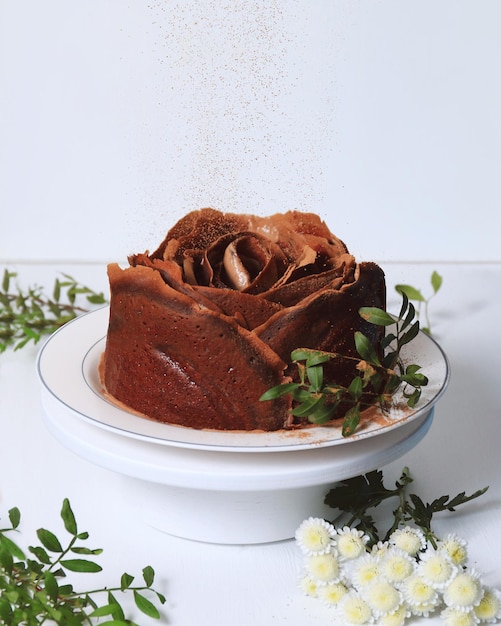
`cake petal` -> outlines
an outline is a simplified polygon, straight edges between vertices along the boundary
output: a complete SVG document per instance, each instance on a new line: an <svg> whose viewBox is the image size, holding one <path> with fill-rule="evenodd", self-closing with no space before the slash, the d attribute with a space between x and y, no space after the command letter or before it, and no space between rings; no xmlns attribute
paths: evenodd
<svg viewBox="0 0 501 626"><path fill-rule="evenodd" d="M108 393L140 413L160 421L200 428L244 430L275 430L285 427L289 420L289 402L286 398L276 399L271 410L268 403L259 402L260 396L269 388L288 380L282 375L286 365L271 348L253 333L241 327L234 318L206 308L185 294L175 290L164 282L159 272L149 267L139 266L123 270L112 264L108 269L112 292L109 328L104 363L104 384Z"/></svg>
<svg viewBox="0 0 501 626"><path fill-rule="evenodd" d="M376 347L384 332L383 328L364 321L357 312L363 306L371 306L385 309L386 294L384 274L377 264L369 263L361 263L355 267L353 282L332 281L319 290L312 289L310 294L292 306L285 307L271 317L261 326L254 329L255 334L266 343L284 360L288 360L292 351L300 347L339 353L349 357L357 357L354 339L354 331L362 331ZM355 374L355 367L350 368L344 360L331 360L324 368L329 379L339 384L349 383Z"/></svg>

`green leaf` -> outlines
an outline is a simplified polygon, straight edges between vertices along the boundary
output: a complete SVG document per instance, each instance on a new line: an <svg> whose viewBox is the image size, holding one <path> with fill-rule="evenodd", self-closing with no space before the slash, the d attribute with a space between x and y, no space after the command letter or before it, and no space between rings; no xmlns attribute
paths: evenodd
<svg viewBox="0 0 501 626"><path fill-rule="evenodd" d="M432 274L431 278L431 282L433 290L435 294L438 292L442 285L443 279L441 275L436 271L435 270Z"/></svg>
<svg viewBox="0 0 501 626"><path fill-rule="evenodd" d="M112 616L116 622L116 620L123 622L124 618L125 619L123 611L120 605L115 601L105 605L96 608L90 613L90 617L94 617L97 618L105 616ZM108 621L104 623L109 623Z"/></svg>
<svg viewBox="0 0 501 626"><path fill-rule="evenodd" d="M356 401L358 401L362 395L363 391L363 382L361 377L357 376L351 382L347 390L350 396Z"/></svg>
<svg viewBox="0 0 501 626"><path fill-rule="evenodd" d="M428 383L428 378L423 374L418 372L411 374L405 374L401 376L402 381L409 384L417 387L422 386L426 386Z"/></svg>
<svg viewBox="0 0 501 626"><path fill-rule="evenodd" d="M52 606L51 602L49 602L45 590L39 590L34 593L34 600L39 602L42 607L44 612L48 618L56 623L60 623L62 616L62 612Z"/></svg>
<svg viewBox="0 0 501 626"><path fill-rule="evenodd" d="M259 399L261 401L266 401L276 399L293 392L296 388L300 387L298 383L286 383L279 385L275 386L265 391Z"/></svg>
<svg viewBox="0 0 501 626"><path fill-rule="evenodd" d="M318 392L321 390L323 381L323 368L317 365L312 367L307 367L306 370L309 382L312 387L314 392Z"/></svg>
<svg viewBox="0 0 501 626"><path fill-rule="evenodd" d="M422 294L419 290L409 285L403 284L399 284L395 286L396 291L400 293L400 294L404 294L411 300L422 302L425 302L425 299Z"/></svg>
<svg viewBox="0 0 501 626"><path fill-rule="evenodd" d="M418 335L420 327L419 325L419 321L416 321L409 329L400 339L400 346L402 346L409 343Z"/></svg>
<svg viewBox="0 0 501 626"><path fill-rule="evenodd" d="M48 565L52 562L50 557L45 549L41 546L30 546L29 549L31 553L35 555L38 560L42 563Z"/></svg>
<svg viewBox="0 0 501 626"><path fill-rule="evenodd" d="M61 291L61 283L58 278L57 280L56 278L53 291L53 298L57 303L60 299Z"/></svg>
<svg viewBox="0 0 501 626"><path fill-rule="evenodd" d="M44 578L45 588L49 598L55 601L58 599L59 589L57 581L55 577L51 571L45 571Z"/></svg>
<svg viewBox="0 0 501 626"><path fill-rule="evenodd" d="M161 604L165 604L166 600L166 598L164 595L157 591L154 591L154 592L156 595Z"/></svg>
<svg viewBox="0 0 501 626"><path fill-rule="evenodd" d="M478 490L472 494L468 496L466 496L464 491L458 494L447 503L446 510L452 511L455 510L455 507L470 501L473 499L477 498L482 495L488 490L488 486L482 489Z"/></svg>
<svg viewBox="0 0 501 626"><path fill-rule="evenodd" d="M74 536L77 535L77 525L74 514L69 501L66 497L63 501L63 503L60 514L67 532Z"/></svg>
<svg viewBox="0 0 501 626"><path fill-rule="evenodd" d="M400 320L404 317L405 313L406 312L409 305L409 299L406 294L405 292L399 292L401 294L402 300L401 308L398 317L399 321ZM397 290L398 291L398 287Z"/></svg>
<svg viewBox="0 0 501 626"><path fill-rule="evenodd" d="M311 395L302 403L298 406L293 409L292 414L297 417L307 417L314 411L315 407L321 403L323 399L322 396L315 395Z"/></svg>
<svg viewBox="0 0 501 626"><path fill-rule="evenodd" d="M395 323L395 319L389 314L385 311L381 309L374 307L361 307L359 311L360 316L367 321L376 325L384 326L388 326Z"/></svg>
<svg viewBox="0 0 501 626"><path fill-rule="evenodd" d="M310 356L312 351L308 349L304 349L300 348L296 349L291 352L291 359L293 362L300 361L306 361Z"/></svg>
<svg viewBox="0 0 501 626"><path fill-rule="evenodd" d="M351 436L355 431L360 421L361 416L360 411L358 405L349 409L345 415L343 421L342 432L342 436L345 437Z"/></svg>
<svg viewBox="0 0 501 626"><path fill-rule="evenodd" d="M16 507L14 507L9 510L8 515L13 529L15 529L19 526L20 522L21 516L19 509Z"/></svg>
<svg viewBox="0 0 501 626"><path fill-rule="evenodd" d="M85 547L72 547L71 550L72 553L84 555L99 555L104 551L100 548L96 549L92 549Z"/></svg>
<svg viewBox="0 0 501 626"><path fill-rule="evenodd" d="M152 586L154 582L155 574L154 569L150 566L146 566L142 571L144 581L148 588Z"/></svg>
<svg viewBox="0 0 501 626"><path fill-rule="evenodd" d="M401 322L400 327L400 333L404 330L412 323L416 316L416 310L413 304L409 302L408 309L408 310L404 318L399 320Z"/></svg>
<svg viewBox="0 0 501 626"><path fill-rule="evenodd" d="M99 607L95 609L90 613L90 617L101 617L109 615L113 615L114 611L116 610L116 606L113 604L108 604Z"/></svg>
<svg viewBox="0 0 501 626"><path fill-rule="evenodd" d="M41 528L37 530L37 535L39 539L45 548L51 552L60 553L64 551L57 537L50 531L46 529Z"/></svg>
<svg viewBox="0 0 501 626"><path fill-rule="evenodd" d="M59 588L59 594L62 596L69 596L74 594L74 590L73 585L68 583L69 584L60 585Z"/></svg>
<svg viewBox="0 0 501 626"><path fill-rule="evenodd" d="M320 365L323 363L327 362L331 359L331 355L328 353L317 351L311 351L308 357L307 357L305 365L308 368Z"/></svg>
<svg viewBox="0 0 501 626"><path fill-rule="evenodd" d="M414 390L411 394L404 392L404 397L408 398L407 404L410 408L414 408L417 404L418 403L421 396L421 391L419 388Z"/></svg>
<svg viewBox="0 0 501 626"><path fill-rule="evenodd" d="M398 339L394 333L388 333L381 341L381 348L384 350L388 348L391 344L393 342Z"/></svg>
<svg viewBox="0 0 501 626"><path fill-rule="evenodd" d="M151 601L147 599L144 595L140 594L138 591L134 590L134 598L136 605L139 609L142 612L146 615L153 618L158 619L160 618L160 614L158 610Z"/></svg>
<svg viewBox="0 0 501 626"><path fill-rule="evenodd" d="M124 612L121 605L111 591L108 594L108 603L114 607L112 615L114 619L118 619L123 620L125 619Z"/></svg>
<svg viewBox="0 0 501 626"><path fill-rule="evenodd" d="M10 601L7 598L0 596L0 619L3 624L13 624L12 616L13 618L13 613Z"/></svg>
<svg viewBox="0 0 501 626"><path fill-rule="evenodd" d="M92 304L97 305L106 303L106 299L103 293L99 294L96 294L87 296L87 301Z"/></svg>
<svg viewBox="0 0 501 626"><path fill-rule="evenodd" d="M362 358L371 364L380 365L379 359L374 347L368 338L364 334L359 331L356 331L354 336L355 344L357 351Z"/></svg>
<svg viewBox="0 0 501 626"><path fill-rule="evenodd" d="M329 404L321 403L320 405L316 406L312 412L308 416L309 422L316 424L323 424L330 420L335 411L337 407L338 403L333 404Z"/></svg>
<svg viewBox="0 0 501 626"><path fill-rule="evenodd" d="M68 570L76 572L89 573L93 573L102 571L102 567L98 564L92 561L87 560L83 559L65 559L60 562L63 567Z"/></svg>
<svg viewBox="0 0 501 626"><path fill-rule="evenodd" d="M303 388L299 386L298 386L291 394L294 401L299 402L303 402L309 399L311 395L312 392L308 389Z"/></svg>
<svg viewBox="0 0 501 626"><path fill-rule="evenodd" d="M26 559L26 561L27 569L38 576L38 575L42 574L44 566L43 564L37 561L30 559ZM58 572L54 572L55 575L58 575Z"/></svg>
<svg viewBox="0 0 501 626"><path fill-rule="evenodd" d="M393 369L397 363L399 358L399 351L397 350L393 350L391 351L386 353L383 359L382 363L385 368Z"/></svg>
<svg viewBox="0 0 501 626"><path fill-rule="evenodd" d="M0 542L0 570L2 569L4 570L4 572L10 575L12 573L14 562L12 554L10 552L3 548ZM1 578L2 572L0 571L0 583L1 583ZM0 585L1 590L1 584Z"/></svg>
<svg viewBox="0 0 501 626"><path fill-rule="evenodd" d="M4 549L15 558L23 560L25 559L25 555L19 546L13 541L4 534L0 532L0 546Z"/></svg>
<svg viewBox="0 0 501 626"><path fill-rule="evenodd" d="M6 294L9 290L10 284L10 278L16 275L11 273L6 269L4 271L2 283L2 289Z"/></svg>
<svg viewBox="0 0 501 626"><path fill-rule="evenodd" d="M120 586L121 590L123 591L129 588L132 583L134 579L134 577L127 573L123 573L121 577L121 581Z"/></svg>

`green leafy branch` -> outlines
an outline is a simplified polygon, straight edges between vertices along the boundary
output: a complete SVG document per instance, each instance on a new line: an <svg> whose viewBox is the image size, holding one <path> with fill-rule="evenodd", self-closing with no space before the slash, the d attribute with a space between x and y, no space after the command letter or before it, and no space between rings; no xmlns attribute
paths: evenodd
<svg viewBox="0 0 501 626"><path fill-rule="evenodd" d="M50 297L44 294L43 290L37 286L23 290L17 285L13 285L13 280L18 274L5 268L0 291L0 353L11 347L18 350L30 342L37 343L43 335L50 334L81 313L86 312L86 308L81 306L80 302L83 297L87 304L96 305L106 304L106 299L102 293L96 293L91 289L79 283L69 275L63 274L63 279L56 278Z"/></svg>
<svg viewBox="0 0 501 626"><path fill-rule="evenodd" d="M437 513L448 511L452 512L459 506L472 500L482 495L487 491L488 487L476 491L470 495L466 495L464 491L451 498L447 494L435 499L430 503L426 503L415 493L408 493L409 486L413 481L408 468L405 466L399 479L395 484L395 489L387 488L384 483L383 474L379 469L367 474L344 480L328 492L325 498L325 504L340 511L348 516L345 525L358 528L368 535L372 546L380 541L386 541L394 530L411 522L420 528L429 542L436 548L437 537L432 528L432 518ZM398 503L393 512L393 521L391 527L383 534L378 530L373 515L368 512L387 500L396 499Z"/></svg>
<svg viewBox="0 0 501 626"><path fill-rule="evenodd" d="M343 412L342 433L345 437L353 434L360 423L362 410L377 403L384 411L391 403L393 394L403 385L403 395L409 407L414 408L421 397L422 387L429 383L418 364L404 364L401 358L401 349L416 337L419 331L419 322L416 318L416 309L403 291L401 309L397 319L381 309L374 307L364 307L359 310L361 317L370 323L389 328L380 343L382 358L368 337L359 331L354 333L355 346L359 357L350 357L337 353L306 349L299 349L291 352L291 359L298 369L298 382L284 383L268 390L260 397L262 401L272 400L290 394L293 401L292 416L299 418L306 418L313 424L324 424L333 418L342 407ZM358 373L347 386L324 380L323 364L332 359L341 359L353 362Z"/></svg>
<svg viewBox="0 0 501 626"><path fill-rule="evenodd" d="M443 278L438 272L434 271L431 276L431 283L433 294L426 298L419 289L407 284L397 284L395 287L396 291L401 294L405 294L408 298L410 300L418 303L417 316L419 317L422 311L424 314L425 322L425 326L420 329L429 334L431 334L431 328L429 316L429 301L437 294L441 287L443 282Z"/></svg>
<svg viewBox="0 0 501 626"><path fill-rule="evenodd" d="M125 618L124 611L117 597L117 592L132 593L136 606L144 614L155 619L160 619L160 612L152 601L146 597L145 592L152 593L161 604L165 604L165 597L153 588L155 572L149 565L142 570L144 584L133 586L134 577L126 573L122 575L120 585L78 592L68 583L61 584L69 572L90 573L100 572L103 568L91 558L102 553L102 549L91 549L79 543L88 539L88 532L78 532L77 524L68 499L64 499L61 511L61 517L70 538L65 548L54 533L42 528L36 532L41 545L28 547L33 558L27 557L21 548L7 534L18 530L21 518L20 511L16 507L8 511L10 527L0 529L0 624L32 626L49 622L64 626L92 625L97 618L108 617L102 626L129 626L135 623ZM104 603L97 605L96 596L104 596Z"/></svg>

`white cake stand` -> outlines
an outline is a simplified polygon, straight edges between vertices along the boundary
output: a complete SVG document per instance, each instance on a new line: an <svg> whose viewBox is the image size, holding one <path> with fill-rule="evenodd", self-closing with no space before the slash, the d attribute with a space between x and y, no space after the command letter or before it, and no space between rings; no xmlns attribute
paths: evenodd
<svg viewBox="0 0 501 626"><path fill-rule="evenodd" d="M42 413L48 428L63 445L89 461L122 475L127 499L134 498L146 522L162 531L185 538L213 543L244 544L271 542L291 538L302 520L310 516L333 518L337 513L324 505L324 496L336 482L379 468L397 459L420 442L428 431L433 419L434 405L445 389L449 375L447 360L435 342L424 334L412 355L431 379L418 410L393 415L382 424L372 424L347 440L341 437L338 429L319 427L295 433L224 433L199 431L153 422L124 411L107 402L101 391L97 374L97 364L103 345L107 324L107 307L68 323L50 338L40 352L37 365L41 386Z"/></svg>

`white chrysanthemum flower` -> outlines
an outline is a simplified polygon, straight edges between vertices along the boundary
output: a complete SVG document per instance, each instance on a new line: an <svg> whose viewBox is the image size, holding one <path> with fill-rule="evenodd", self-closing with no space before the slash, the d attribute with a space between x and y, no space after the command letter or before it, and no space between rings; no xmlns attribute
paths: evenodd
<svg viewBox="0 0 501 626"><path fill-rule="evenodd" d="M407 619L411 614L405 605L406 604L401 604L396 610L389 613L380 617L378 621L378 626L404 626Z"/></svg>
<svg viewBox="0 0 501 626"><path fill-rule="evenodd" d="M445 589L443 595L444 602L447 606L457 608L464 611L468 611L480 603L483 593L483 588L478 574L474 569L458 572Z"/></svg>
<svg viewBox="0 0 501 626"><path fill-rule="evenodd" d="M376 558L382 558L388 550L390 546L388 542L383 542L379 541L377 544L373 545L370 554Z"/></svg>
<svg viewBox="0 0 501 626"><path fill-rule="evenodd" d="M305 575L300 579L299 585L302 590L304 594L312 597L317 597L318 587L318 583L313 577L309 575Z"/></svg>
<svg viewBox="0 0 501 626"><path fill-rule="evenodd" d="M476 626L479 622L479 621L475 614L471 611L466 611L456 608L452 607L448 607L441 612L441 617L444 622L446 626Z"/></svg>
<svg viewBox="0 0 501 626"><path fill-rule="evenodd" d="M369 605L374 613L375 617L379 617L394 611L401 605L403 599L401 594L392 584L387 581L382 579L378 579L368 585L363 592L363 597Z"/></svg>
<svg viewBox="0 0 501 626"><path fill-rule="evenodd" d="M341 581L336 583L329 583L325 585L318 588L318 597L323 600L325 604L332 606L338 605L341 600L349 590Z"/></svg>
<svg viewBox="0 0 501 626"><path fill-rule="evenodd" d="M407 526L400 529L396 529L389 538L389 543L403 550L413 557L421 550L425 549L426 545L426 540L423 533L420 529Z"/></svg>
<svg viewBox="0 0 501 626"><path fill-rule="evenodd" d="M365 551L369 537L362 532L354 528L350 528L346 526L341 530L337 529L336 545L340 558L347 560L351 560L360 557Z"/></svg>
<svg viewBox="0 0 501 626"><path fill-rule="evenodd" d="M415 560L404 550L392 546L385 554L380 563L379 570L382 576L391 583L396 584L401 583L415 572L416 565Z"/></svg>
<svg viewBox="0 0 501 626"><path fill-rule="evenodd" d="M501 619L501 592L496 589L492 589L487 587L483 590L483 595L478 605L473 608L474 612L481 622L486 623L495 623Z"/></svg>
<svg viewBox="0 0 501 626"><path fill-rule="evenodd" d="M411 616L422 617L428 618L437 608L440 604L439 594L433 602L418 604L411 607L410 606Z"/></svg>
<svg viewBox="0 0 501 626"><path fill-rule="evenodd" d="M465 565L468 557L467 550L467 542L455 534L448 534L438 545L438 550L446 552L449 556L454 564L457 566Z"/></svg>
<svg viewBox="0 0 501 626"><path fill-rule="evenodd" d="M339 562L337 556L332 553L325 553L327 554L312 555L305 558L305 566L308 574L314 578L315 578L318 584L325 584L331 582L339 582L341 573Z"/></svg>
<svg viewBox="0 0 501 626"><path fill-rule="evenodd" d="M363 556L353 562L350 569L350 577L355 587L362 588L374 581L379 575L379 559L370 553Z"/></svg>
<svg viewBox="0 0 501 626"><path fill-rule="evenodd" d="M430 547L420 556L420 562L417 567L417 572L422 578L436 589L440 590L445 588L451 581L457 572L457 568L453 563L446 551L438 551Z"/></svg>
<svg viewBox="0 0 501 626"><path fill-rule="evenodd" d="M438 599L438 594L434 588L421 577L416 574L413 574L404 580L400 587L406 601L414 612L414 609L420 606L436 606Z"/></svg>
<svg viewBox="0 0 501 626"><path fill-rule="evenodd" d="M324 519L311 517L303 521L296 531L295 538L302 552L306 554L324 554L332 550L333 540L336 534L335 528Z"/></svg>
<svg viewBox="0 0 501 626"><path fill-rule="evenodd" d="M339 612L345 625L360 625L371 624L373 621L373 616L369 605L356 591L352 590L345 594L339 605Z"/></svg>

